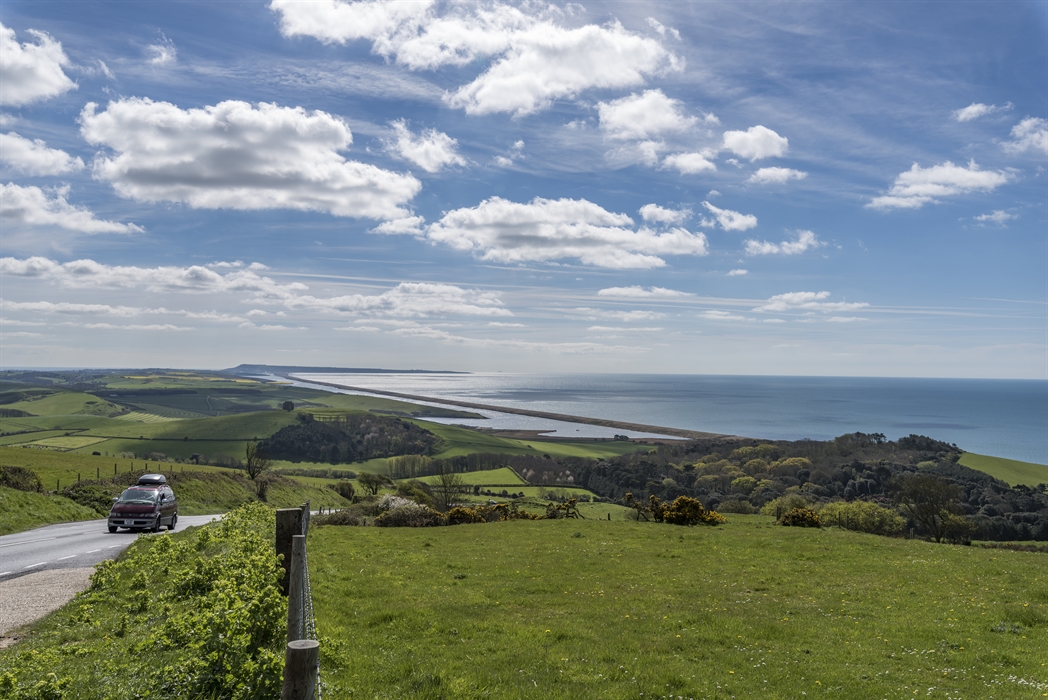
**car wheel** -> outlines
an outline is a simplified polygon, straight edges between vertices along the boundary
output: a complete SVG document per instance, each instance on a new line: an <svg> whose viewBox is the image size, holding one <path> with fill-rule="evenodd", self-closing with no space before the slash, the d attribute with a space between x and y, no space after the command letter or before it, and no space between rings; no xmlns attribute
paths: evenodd
<svg viewBox="0 0 1048 700"><path fill-rule="evenodd" d="M177 514L176 514L174 515L173 515L171 520L168 526L168 530L170 531L174 531L177 523Z"/></svg>
<svg viewBox="0 0 1048 700"><path fill-rule="evenodd" d="M161 517L162 516L158 515L154 524L151 529L152 532L159 532L161 528Z"/></svg>
<svg viewBox="0 0 1048 700"><path fill-rule="evenodd" d="M108 526L108 529L109 533L116 533L118 528L115 526Z"/></svg>

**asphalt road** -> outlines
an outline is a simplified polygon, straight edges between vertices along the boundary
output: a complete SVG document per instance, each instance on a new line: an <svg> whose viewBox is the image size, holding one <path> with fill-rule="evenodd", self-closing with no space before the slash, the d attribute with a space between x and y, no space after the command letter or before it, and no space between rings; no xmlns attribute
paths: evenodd
<svg viewBox="0 0 1048 700"><path fill-rule="evenodd" d="M53 569L90 567L103 560L114 558L143 533L121 529L112 534L108 532L106 519L50 525L19 533L0 536L0 581L9 580L33 572ZM217 515L189 516L179 515L176 532L186 527L205 524L222 516Z"/></svg>

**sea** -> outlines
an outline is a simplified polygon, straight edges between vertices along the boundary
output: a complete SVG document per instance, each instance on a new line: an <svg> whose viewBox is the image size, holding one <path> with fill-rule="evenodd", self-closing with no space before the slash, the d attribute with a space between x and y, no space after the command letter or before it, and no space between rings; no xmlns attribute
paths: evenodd
<svg viewBox="0 0 1048 700"><path fill-rule="evenodd" d="M436 406L443 399L758 438L790 440L804 439L825 440L851 432L882 433L892 440L915 433L955 444L966 451L1048 465L1048 380L1026 380L620 374L522 374L500 373L436 374L294 374L301 384L332 390L312 382L322 382L360 389L428 396ZM543 430L560 437L607 437L626 431L632 438L656 435L487 411L475 411L485 416L484 420L436 419L441 422L520 430Z"/></svg>

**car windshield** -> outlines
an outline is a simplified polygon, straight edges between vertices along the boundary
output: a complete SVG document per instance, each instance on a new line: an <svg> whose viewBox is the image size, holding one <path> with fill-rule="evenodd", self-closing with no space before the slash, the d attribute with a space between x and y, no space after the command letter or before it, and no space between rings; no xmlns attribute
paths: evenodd
<svg viewBox="0 0 1048 700"><path fill-rule="evenodd" d="M119 503L154 504L158 499L158 492L133 489L128 489L123 492L119 498Z"/></svg>

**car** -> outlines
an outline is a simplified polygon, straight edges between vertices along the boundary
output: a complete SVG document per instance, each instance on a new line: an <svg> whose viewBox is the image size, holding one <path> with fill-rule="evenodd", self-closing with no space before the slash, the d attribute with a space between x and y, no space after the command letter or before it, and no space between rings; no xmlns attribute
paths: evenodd
<svg viewBox="0 0 1048 700"><path fill-rule="evenodd" d="M147 530L157 532L166 525L169 531L173 531L176 527L178 516L177 500L173 490L166 484L166 477L160 474L147 474L140 477L137 484L126 489L114 502L108 517L108 531L113 534L120 528Z"/></svg>

